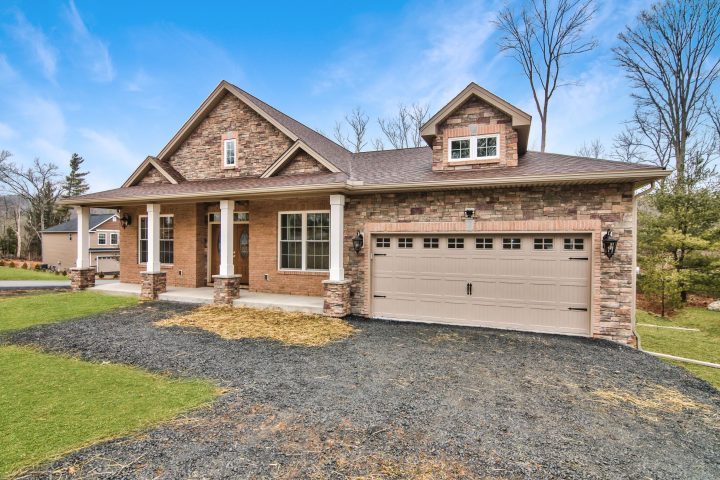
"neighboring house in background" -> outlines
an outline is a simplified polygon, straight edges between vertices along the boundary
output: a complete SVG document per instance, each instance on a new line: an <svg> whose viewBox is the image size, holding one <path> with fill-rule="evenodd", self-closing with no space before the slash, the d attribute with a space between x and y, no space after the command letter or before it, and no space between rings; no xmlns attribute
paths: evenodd
<svg viewBox="0 0 720 480"><path fill-rule="evenodd" d="M238 282L252 291L324 297L324 312L338 317L350 313L379 318L492 327L596 337L634 344L636 190L671 173L658 167L527 151L531 116L474 83L469 85L428 121L420 132L426 147L353 153L235 86L223 80L156 157L147 157L121 188L67 199L85 216L90 207L118 208L127 227L121 239L120 281L142 284L142 295L151 299L168 286L197 287L214 286L216 303L229 303L238 293ZM619 240L612 259L602 254L602 236L609 228ZM81 270L73 274L81 286L86 270Z"/></svg>
<svg viewBox="0 0 720 480"><path fill-rule="evenodd" d="M91 264L98 272L111 273L120 271L119 259L120 255L120 223L116 214L91 214L90 219L90 236L89 251ZM54 267L60 270L68 270L75 267L77 255L77 219L74 218L66 222L49 228L42 232L42 262L50 267Z"/></svg>

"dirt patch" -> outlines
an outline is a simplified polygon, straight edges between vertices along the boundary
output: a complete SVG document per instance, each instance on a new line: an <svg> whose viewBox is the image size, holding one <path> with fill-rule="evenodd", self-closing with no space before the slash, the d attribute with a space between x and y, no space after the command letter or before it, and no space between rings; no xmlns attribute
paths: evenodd
<svg viewBox="0 0 720 480"><path fill-rule="evenodd" d="M226 339L272 339L289 345L312 346L320 346L349 337L357 330L344 320L317 315L276 310L264 310L248 308L205 306L192 311L156 322L155 325L163 327L177 326L198 328L215 334Z"/></svg>

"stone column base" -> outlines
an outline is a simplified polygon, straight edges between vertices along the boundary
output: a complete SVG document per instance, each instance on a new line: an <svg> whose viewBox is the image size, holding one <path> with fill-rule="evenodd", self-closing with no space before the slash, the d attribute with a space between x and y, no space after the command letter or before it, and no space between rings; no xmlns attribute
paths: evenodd
<svg viewBox="0 0 720 480"><path fill-rule="evenodd" d="M344 317L350 314L350 280L346 279L339 281L335 281L327 280L323 281L324 293L324 300L323 311L324 315L334 317Z"/></svg>
<svg viewBox="0 0 720 480"><path fill-rule="evenodd" d="M141 288L140 298L144 300L156 300L159 294L166 292L167 288L166 272L141 272L142 281Z"/></svg>
<svg viewBox="0 0 720 480"><path fill-rule="evenodd" d="M214 288L213 297L213 303L217 305L232 305L234 299L239 298L240 275L225 276L219 275L213 275Z"/></svg>
<svg viewBox="0 0 720 480"><path fill-rule="evenodd" d="M96 270L93 268L87 268L81 269L77 268L73 268L69 270L69 275L72 291L84 290L95 285L95 278Z"/></svg>

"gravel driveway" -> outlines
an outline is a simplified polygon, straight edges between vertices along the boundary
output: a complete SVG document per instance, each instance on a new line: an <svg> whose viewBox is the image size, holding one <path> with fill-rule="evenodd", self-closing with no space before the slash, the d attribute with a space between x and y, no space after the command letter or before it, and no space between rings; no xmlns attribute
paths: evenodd
<svg viewBox="0 0 720 480"><path fill-rule="evenodd" d="M201 331L153 327L152 322L190 307L158 302L75 321L38 327L14 334L8 341L78 354L85 358L133 364L155 371L214 379L229 390L211 406L139 435L88 447L30 474L37 477L64 476L131 478L409 478L720 478L720 395L707 384L674 367L631 349L602 341L498 331L361 320L352 321L361 331L347 340L319 348L290 347L270 341L226 340ZM677 411L604 402L597 391L617 391L641 397L659 386L677 391L701 405L701 409Z"/></svg>

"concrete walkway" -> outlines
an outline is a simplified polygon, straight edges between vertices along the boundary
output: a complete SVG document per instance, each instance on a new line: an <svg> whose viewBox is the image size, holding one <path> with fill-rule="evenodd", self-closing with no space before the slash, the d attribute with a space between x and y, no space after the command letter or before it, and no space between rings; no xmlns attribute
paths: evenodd
<svg viewBox="0 0 720 480"><path fill-rule="evenodd" d="M323 310L323 298L319 297L252 292L244 289L240 291L240 298L234 300L233 305L237 307L268 308L274 308L289 311L322 314ZM184 303L203 304L213 304L213 287L192 288L174 287L168 287L167 292L159 294L159 300ZM117 282L109 285L98 285L90 290L116 295L139 296L141 285Z"/></svg>
<svg viewBox="0 0 720 480"><path fill-rule="evenodd" d="M20 280L14 281L8 280L0 281L0 290L26 290L49 289L55 289L70 288L70 280L65 279L63 280ZM96 285L106 285L119 283L119 280L96 280Z"/></svg>

